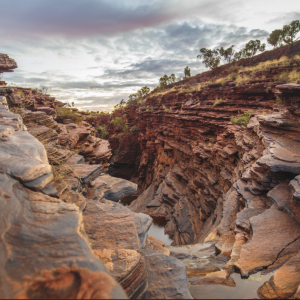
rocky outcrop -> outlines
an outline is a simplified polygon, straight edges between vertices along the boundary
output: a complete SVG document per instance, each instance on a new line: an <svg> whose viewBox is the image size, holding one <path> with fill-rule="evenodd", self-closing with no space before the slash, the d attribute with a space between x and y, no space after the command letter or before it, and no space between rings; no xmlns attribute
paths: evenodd
<svg viewBox="0 0 300 300"><path fill-rule="evenodd" d="M296 294L298 281L283 282L283 275L291 266L287 263L294 260L300 250L298 246L299 233L299 179L300 169L299 135L300 121L299 116L300 84L279 84L278 80L290 72L299 73L299 65L292 62L250 73L245 70L239 73L252 78L239 83L230 80L219 83L200 84L205 78L196 77L200 85L176 86L169 92L155 94L155 91L146 97L144 105L137 107L135 125L139 128L138 137L141 159L138 170L139 176L138 185L141 195L129 206L133 211L145 213L153 217L164 217L168 222L164 231L174 237L173 245L194 244L204 242L216 242L215 247L220 257L225 258L218 269L209 268L187 271L209 276L201 281L229 284L233 284L229 276L233 269L239 270L242 276L246 277L263 269L269 272L277 270L273 278L261 288L260 295L276 295L280 297L292 297ZM281 292L286 289L287 293Z"/></svg>
<svg viewBox="0 0 300 300"><path fill-rule="evenodd" d="M76 108L64 107L67 104L56 100L55 98L32 89L27 89L19 87L13 88L0 87L0 95L5 96L10 107L16 112L21 115L28 129L29 133L38 139L46 148L51 165L58 165L65 164L71 158L79 154L83 156L85 161L91 164L102 164L104 172L107 172L109 165L108 161L112 155L109 142L95 136L96 132L95 128L86 122L84 120L78 112ZM77 124L73 123L69 120L61 117L57 109L63 107L63 113L72 117L77 120Z"/></svg>
<svg viewBox="0 0 300 300"><path fill-rule="evenodd" d="M9 56L5 54L1 54L0 52L0 74L4 72L13 72L13 68L14 69L18 67L17 64L14 59L9 58Z"/></svg>
<svg viewBox="0 0 300 300"><path fill-rule="evenodd" d="M105 174L104 174L100 176L96 179L96 180L92 182L93 189L92 192L95 193L95 189L97 191L97 195L111 201L118 201L123 198L126 197L137 194L137 184L131 182L123 179L113 177L109 175Z"/></svg>
<svg viewBox="0 0 300 300"><path fill-rule="evenodd" d="M1 102L7 101L11 110L18 114L13 114L0 105L1 155L0 168L1 184L3 225L4 230L1 234L0 246L5 253L0 264L2 283L0 287L0 295L6 298L126 298L126 294L131 298L140 298L147 293L151 296L154 283L156 279L153 270L160 267L165 258L156 259L149 265L147 252L143 253L143 249L156 249L151 253L169 253L162 243L146 235L153 220L145 214L133 212L120 204L112 202L137 193L137 185L122 179L117 179L103 173L107 171L111 152L109 142L97 137L96 129L86 122L88 113L81 113L75 108L69 107L38 90L2 87L0 90ZM169 268L162 270L166 275L173 269L166 283L155 295L159 297L173 297L175 287L177 299L188 295L185 267L175 258L168 258ZM174 287L174 281L179 285ZM134 157L136 166L137 157Z"/></svg>
<svg viewBox="0 0 300 300"><path fill-rule="evenodd" d="M1 221L0 229L1 233L0 246L1 250L0 269L1 278L0 293L1 298L22 298L26 299L37 298L91 298L95 299L104 298L123 298L127 296L119 285L107 272L103 264L92 252L85 237L81 213L75 205L65 203L60 199L49 196L56 193L54 186L51 168L48 162L46 152L42 144L29 134L24 126L20 117L8 112L6 107L0 104L1 116L1 143L0 147L1 155L0 189Z"/></svg>
<svg viewBox="0 0 300 300"><path fill-rule="evenodd" d="M0 105L1 155L2 160L0 164L2 215L0 219L3 221L0 244L4 254L0 263L0 270L3 280L0 293L4 298L51 298L55 297L74 298L126 298L126 295L135 299L141 297L148 289L148 269L145 255L141 253L144 248L151 246L161 252L170 253L159 241L147 237L147 233L153 221L149 216L139 213L135 213L122 205L105 199L118 200L125 196L136 193L137 185L122 179L114 178L108 175L102 175L103 165L92 165L84 164L84 157L77 154L66 155L64 164L49 165L45 146L29 133L35 134L43 141L47 140L42 130L46 133L60 126L51 118L46 118L45 112L23 112L30 131L25 126L21 117L8 111L5 106ZM48 143L44 142L53 162L55 139ZM167 287L160 289L161 297L171 288L172 280ZM42 125L33 126L35 114L37 123L43 120L49 127ZM185 271L182 267L176 276L184 276ZM182 281L182 288L187 289L186 282ZM97 197L90 197L97 193Z"/></svg>
<svg viewBox="0 0 300 300"><path fill-rule="evenodd" d="M158 252L150 250L144 250L143 255L145 256L148 272L148 288L146 292L143 296L143 299L193 299L187 287L187 277L184 264L180 261L173 257L167 256Z"/></svg>

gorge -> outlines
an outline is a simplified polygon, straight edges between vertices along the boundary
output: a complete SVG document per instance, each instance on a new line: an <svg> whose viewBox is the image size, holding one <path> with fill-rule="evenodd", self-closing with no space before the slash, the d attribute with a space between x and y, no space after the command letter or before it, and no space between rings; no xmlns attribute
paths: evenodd
<svg viewBox="0 0 300 300"><path fill-rule="evenodd" d="M182 299L214 297L213 291L224 288L228 298L241 286L238 296L243 293L243 278L264 278L251 288L250 296L264 299L299 298L300 274L299 246L300 232L300 77L300 42L296 42L291 56L288 47L283 47L202 73L172 84L162 91L154 90L144 97L141 103L119 107L111 115L83 112L37 90L19 87L7 87L4 81L0 81L0 175L1 233L0 294L1 298L109 298ZM165 232L172 240L172 246L166 245L148 233L154 219L166 221ZM18 67L15 61L0 53L0 72L7 72ZM130 206L121 205L119 201L131 196ZM101 135L105 124L108 136Z"/></svg>

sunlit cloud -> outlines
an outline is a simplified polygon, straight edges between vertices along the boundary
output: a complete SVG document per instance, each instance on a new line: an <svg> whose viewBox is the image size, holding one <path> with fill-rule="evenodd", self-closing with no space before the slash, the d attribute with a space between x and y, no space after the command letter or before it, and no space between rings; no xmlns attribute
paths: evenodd
<svg viewBox="0 0 300 300"><path fill-rule="evenodd" d="M238 0L221 1L217 0L191 0L184 2L177 0L148 0L131 0L127 1L115 0L91 0L87 1L79 0L0 0L1 13L0 26L1 52L6 53L17 61L19 68L13 73L4 74L4 79L10 84L34 88L43 85L49 86L53 95L59 100L67 102L74 102L77 108L93 110L111 110L116 103L123 99L128 100L128 95L147 85L152 89L156 87L161 76L173 73L178 77L183 75L184 68L188 65L193 76L205 70L204 66L196 57L202 47L215 47L236 45L235 49L240 49L249 39L258 39L265 41L270 31L275 29L295 18L299 18L300 2L271 0L262 1L254 0L250 3Z"/></svg>

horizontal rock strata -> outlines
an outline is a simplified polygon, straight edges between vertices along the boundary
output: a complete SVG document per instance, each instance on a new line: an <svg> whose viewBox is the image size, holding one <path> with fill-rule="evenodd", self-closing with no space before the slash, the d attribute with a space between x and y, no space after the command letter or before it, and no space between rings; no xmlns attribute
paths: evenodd
<svg viewBox="0 0 300 300"><path fill-rule="evenodd" d="M115 280L110 276L102 263L92 252L85 237L82 215L75 205L65 203L60 199L47 196L54 193L53 177L44 146L26 131L19 116L10 114L1 104L1 139L0 150L1 154L0 189L0 224L0 246L1 250L0 267L0 294L1 298L21 298L25 299L38 298L48 299L53 298L87 298L96 299L103 298L118 299L126 298L126 294Z"/></svg>
<svg viewBox="0 0 300 300"><path fill-rule="evenodd" d="M153 217L161 217L167 220L165 232L175 238L172 245L182 245L206 242L216 242L215 246L219 255L228 258L218 271L225 278L235 268L245 277L264 269L267 272L276 271L273 278L261 288L260 294L269 293L275 297L292 297L297 295L297 279L290 281L293 287L289 291L289 282L275 281L276 275L285 265L288 270L288 264L300 251L298 244L299 234L300 208L299 203L300 145L299 133L300 129L300 84L292 83L280 84L278 79L288 72L300 72L299 65L292 61L259 71L240 70L239 75L253 77L241 83L230 80L221 82L222 77L218 76L220 83L207 82L216 78L199 76L176 85L161 93L154 91L147 96L144 104L136 106L136 115L128 121L130 126L137 125L138 131L134 134L138 140L135 151L141 152L140 164L136 167L131 161L131 174L138 172L138 189L141 194L129 207L135 212L145 213ZM118 172L118 161L122 157L118 155L109 172ZM127 146L120 149L123 159L132 149ZM280 294L285 288L290 292ZM124 113L129 113L129 107ZM129 139L124 135L124 141Z"/></svg>

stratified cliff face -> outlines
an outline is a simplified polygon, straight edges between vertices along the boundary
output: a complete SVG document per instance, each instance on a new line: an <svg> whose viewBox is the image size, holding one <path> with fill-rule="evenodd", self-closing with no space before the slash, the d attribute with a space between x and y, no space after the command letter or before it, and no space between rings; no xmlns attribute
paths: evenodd
<svg viewBox="0 0 300 300"><path fill-rule="evenodd" d="M178 260L168 256L170 252L163 247L163 243L147 235L153 220L149 216L141 213L135 213L117 202L122 198L137 193L137 184L105 174L111 153L108 141L96 137L95 129L82 119L82 115L73 108L58 109L66 104L35 90L18 87L14 89L0 86L0 247L1 251L0 266L0 298L45 299L61 298L72 299L121 299L130 298L137 299L146 295L153 298L192 298L189 292L184 264ZM164 284L158 292L153 291L155 282L164 280ZM71 117L75 122L62 116ZM159 267L159 275L154 271Z"/></svg>
<svg viewBox="0 0 300 300"><path fill-rule="evenodd" d="M280 268L271 279L260 288L259 293L261 297L282 298L295 296L300 283L298 260L300 232L299 178L300 170L300 120L299 116L300 98L300 84L281 84L277 81L282 75L292 71L299 75L299 62L292 62L253 73L245 71L245 75L253 77L240 85L228 80L222 84L210 83L206 87L190 86L162 94L151 93L147 98L145 104L137 109L136 125L140 131L138 137L142 154L139 169L139 189L144 192L129 206L133 211L146 213L153 217L165 217L168 222L165 231L174 237L173 245L181 245L212 241L217 241L216 247L219 253L230 258L224 269L230 271L235 267L246 277L264 268L270 271ZM282 282L286 275L288 281Z"/></svg>
<svg viewBox="0 0 300 300"><path fill-rule="evenodd" d="M150 95L146 101L146 105L154 110L140 108L137 124L140 130L139 138L142 155L139 171L139 188L144 192L136 202L130 207L135 211L142 211L148 213L152 216L163 216L169 221L166 230L174 239L174 244L189 244L203 241L212 229L219 225L227 193L231 190L235 182L243 177L244 173L251 168L262 155L266 147L261 137L251 128L234 124L230 121L231 115L241 115L251 109L253 115L262 115L262 118L275 110L284 112L285 106L276 105L274 92L276 84L272 78L281 68L274 68L266 71L247 83L237 87L232 81L228 81L224 86L220 84L211 84L205 89L191 91L190 93L177 91L160 96ZM236 207L237 213L246 205L241 200ZM257 191L260 187L249 185L247 189ZM258 78L263 75L270 78L266 79ZM270 187L274 187L278 182L273 182Z"/></svg>
<svg viewBox="0 0 300 300"><path fill-rule="evenodd" d="M40 298L125 298L126 294L112 277L107 272L105 267L92 251L85 236L82 216L79 207L47 195L56 194L53 175L48 161L46 152L42 144L27 132L20 116L9 112L2 100L0 104L0 158L0 203L1 207L0 218L0 231L1 235L0 244L1 251L0 268L1 279L0 288L0 298L21 298L25 299Z"/></svg>
<svg viewBox="0 0 300 300"><path fill-rule="evenodd" d="M138 169L140 164L141 156L141 150L138 138L138 134L133 134L129 132L129 130L122 134L122 129L119 128L109 123L108 126L109 137L108 139L112 149L112 153L116 155L109 161L111 165L108 171L110 175L130 180L137 182L139 174ZM130 106L125 109L127 110L120 109L116 110L112 115L111 119L115 119L117 117L123 118L124 126L126 125L129 129L137 123L137 114L136 112L137 106ZM121 133L123 138L119 139L117 136Z"/></svg>

